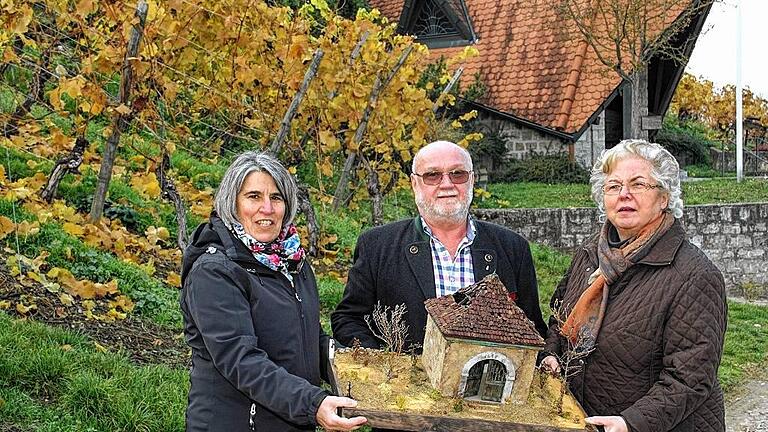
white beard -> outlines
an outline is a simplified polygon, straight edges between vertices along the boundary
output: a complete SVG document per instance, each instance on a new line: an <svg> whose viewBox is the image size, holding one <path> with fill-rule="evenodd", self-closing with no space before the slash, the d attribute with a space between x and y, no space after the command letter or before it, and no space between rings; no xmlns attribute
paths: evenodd
<svg viewBox="0 0 768 432"><path fill-rule="evenodd" d="M417 193L415 197L415 201L420 214L427 220L451 223L460 223L465 222L468 216L470 206L473 196L472 188L469 188L465 202L456 202L445 205L437 205L433 202L429 202L422 193Z"/></svg>

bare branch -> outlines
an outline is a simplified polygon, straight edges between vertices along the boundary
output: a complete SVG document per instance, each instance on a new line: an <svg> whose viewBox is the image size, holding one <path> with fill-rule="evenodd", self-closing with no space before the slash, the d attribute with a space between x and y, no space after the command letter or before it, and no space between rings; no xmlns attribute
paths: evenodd
<svg viewBox="0 0 768 432"><path fill-rule="evenodd" d="M374 335L383 341L385 350L391 352L398 354L402 353L408 334L408 327L405 323L404 317L407 311L406 304L399 304L392 308L388 306L384 306L378 301L371 314L364 317L369 328Z"/></svg>

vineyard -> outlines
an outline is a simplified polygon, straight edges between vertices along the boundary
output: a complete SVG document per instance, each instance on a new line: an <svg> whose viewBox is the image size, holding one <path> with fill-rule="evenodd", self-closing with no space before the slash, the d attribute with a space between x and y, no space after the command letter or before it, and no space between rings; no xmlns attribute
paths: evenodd
<svg viewBox="0 0 768 432"><path fill-rule="evenodd" d="M140 3L43 1L13 1L4 4L0 42L2 53L0 103L6 164L0 173L3 197L0 236L17 251L8 260L9 271L24 284L32 281L58 293L62 307L78 301L88 319L117 320L136 310L169 310L180 282L177 270L189 230L210 214L213 191L230 157L245 149L265 149L277 155L298 176L311 253L332 264L335 256L334 236L322 231L311 203L334 208L356 208L360 200L371 201L370 222L381 224L384 198L409 184L404 173L414 151L451 125L438 114L443 106L455 103L448 67L436 81L417 85L429 56L426 48L407 37L394 34L394 28L375 12L360 10L353 21L338 16L322 1L313 1L297 9L271 7L261 1L178 1ZM0 305L26 315L35 309L34 297ZM453 68L473 52L469 50L446 64ZM160 323L178 322L178 316L156 316ZM129 270L109 272L120 263L130 263ZM435 85L446 87L432 101ZM94 282L91 266L101 268ZM464 141L480 138L479 134L469 134Z"/></svg>
<svg viewBox="0 0 768 432"><path fill-rule="evenodd" d="M300 183L303 236L319 273L325 311L339 301L341 272L361 224L379 224L407 182L406 170L416 149L439 135L467 143L480 138L479 134L464 135L460 125L474 115L447 119L446 108L454 104L461 63L473 50L443 61L438 73L425 81L421 72L431 60L425 47L396 32L376 11L359 10L354 20L340 17L322 0L314 0L295 8L269 6L265 1L176 0L127 2L10 0L0 3L0 120L2 125L0 178L1 310L18 318L53 324L53 328L10 321L0 312L0 419L0 430L10 423L41 430L182 430L187 356L182 333L178 300L180 258L190 230L210 215L213 193L231 157L247 149L269 150L290 167ZM55 329L62 326L86 334L85 338Z"/></svg>

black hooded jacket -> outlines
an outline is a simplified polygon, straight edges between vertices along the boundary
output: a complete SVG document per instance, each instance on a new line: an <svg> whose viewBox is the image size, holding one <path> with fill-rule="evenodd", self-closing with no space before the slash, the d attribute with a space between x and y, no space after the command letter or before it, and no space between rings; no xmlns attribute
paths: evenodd
<svg viewBox="0 0 768 432"><path fill-rule="evenodd" d="M319 387L326 363L328 339L320 327L319 302L315 277L309 265L302 265L293 277L294 287L283 274L269 269L257 261L242 243L227 230L220 218L212 216L209 222L199 226L195 232L190 246L186 249L183 262L181 307L183 314L186 339L192 350L192 365L186 423L186 431L279 431L314 430L316 411L328 393Z"/></svg>

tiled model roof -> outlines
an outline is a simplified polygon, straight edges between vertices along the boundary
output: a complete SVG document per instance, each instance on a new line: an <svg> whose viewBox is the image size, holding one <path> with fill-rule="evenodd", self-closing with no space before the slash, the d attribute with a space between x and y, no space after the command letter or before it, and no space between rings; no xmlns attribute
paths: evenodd
<svg viewBox="0 0 768 432"><path fill-rule="evenodd" d="M524 313L509 297L507 290L496 275L492 274L480 281L462 289L451 295L425 300L426 309L444 336L515 345L544 346L544 341L536 330L534 324L526 317Z"/></svg>
<svg viewBox="0 0 768 432"><path fill-rule="evenodd" d="M475 45L480 54L466 61L462 81L469 84L477 71L488 90L481 103L489 108L525 119L550 129L572 134L578 132L596 112L622 81L620 77L600 62L594 52L583 39L570 37L574 33L557 13L558 0L539 2L527 0L465 0L466 5L478 40ZM397 23L406 0L368 0L371 6L379 9L383 15ZM463 47L430 49L433 57L445 56L449 57L461 51ZM679 16L683 9L666 11L669 23Z"/></svg>

